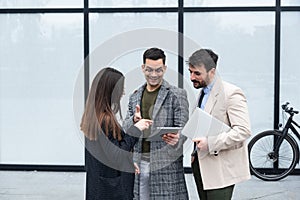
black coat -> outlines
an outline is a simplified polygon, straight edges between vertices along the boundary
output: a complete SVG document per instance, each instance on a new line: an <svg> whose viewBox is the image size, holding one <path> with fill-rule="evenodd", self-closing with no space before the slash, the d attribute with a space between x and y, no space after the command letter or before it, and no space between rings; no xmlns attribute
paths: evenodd
<svg viewBox="0 0 300 200"><path fill-rule="evenodd" d="M85 140L86 150L85 154L86 162L86 170L87 174L86 179L86 200L129 200L133 199L134 173L134 169L132 157L132 151L133 147L138 140L138 137L133 137L129 135L140 136L141 132L136 127L132 126L127 132L131 135L126 134L122 132L122 141L113 138L111 132L107 138L103 133L98 134L98 139L95 141Z"/></svg>

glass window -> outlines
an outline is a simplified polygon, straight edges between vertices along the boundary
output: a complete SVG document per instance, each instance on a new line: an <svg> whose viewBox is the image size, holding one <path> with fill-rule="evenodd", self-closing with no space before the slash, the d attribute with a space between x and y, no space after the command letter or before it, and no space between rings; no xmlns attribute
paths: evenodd
<svg viewBox="0 0 300 200"><path fill-rule="evenodd" d="M84 147L78 136L78 130L74 124L73 99L74 83L78 76L80 66L83 61L83 20L81 14L2 14L0 18L1 35L0 40L1 45L0 52L0 150L0 164L47 164L80 165L84 164L83 154ZM81 107L83 105L83 96Z"/></svg>
<svg viewBox="0 0 300 200"><path fill-rule="evenodd" d="M284 6L300 6L300 0L283 0L282 2L281 0L281 5Z"/></svg>
<svg viewBox="0 0 300 200"><path fill-rule="evenodd" d="M90 84L94 76L100 69L101 67L108 66L113 66L123 72L126 78L125 97L122 98L122 109L124 114L127 109L127 103L129 95L138 87L145 82L141 69L143 62L142 56L144 51L148 48L153 47L157 47L163 49L167 55L166 64L168 67L165 77L167 81L177 86L178 82L177 80L178 62L177 53L178 49L177 40L178 42L177 27L177 13L117 13L113 14L91 14L90 31L90 46L92 50L90 56Z"/></svg>
<svg viewBox="0 0 300 200"><path fill-rule="evenodd" d="M3 8L66 8L64 7L68 8L70 7L74 8L83 7L83 4L84 0L40 0L13 0L15 1L9 0L1 0L0 3L0 7Z"/></svg>
<svg viewBox="0 0 300 200"><path fill-rule="evenodd" d="M275 0L263 0L265 1L257 0L253 0L249 1L241 0L184 0L184 6L206 7L230 7L241 6L245 7L250 6L275 6Z"/></svg>
<svg viewBox="0 0 300 200"><path fill-rule="evenodd" d="M244 92L247 97L250 115L252 131L254 135L263 130L273 128L274 82L274 24L275 18L274 13L265 12L261 13L252 12L242 13L236 12L232 13L228 12L220 12L218 13L186 13L184 17L185 21L185 28L184 32L187 37L197 42L201 48L209 48L215 51L219 56L218 64L217 68L223 80L233 83L240 87ZM195 47L190 47L185 45L185 55L186 59L196 50ZM185 74L186 84L191 85L189 78L189 74L186 65ZM195 95L199 95L197 90L194 90Z"/></svg>
<svg viewBox="0 0 300 200"><path fill-rule="evenodd" d="M177 7L178 5L178 1L176 0L112 0L108 1L104 0L91 0L89 1L90 7Z"/></svg>
<svg viewBox="0 0 300 200"><path fill-rule="evenodd" d="M300 29L299 31L300 23L300 12L283 12L281 19L281 65L280 76L281 74L280 81L280 103L289 102L291 106L295 108L296 110L300 110L300 81L299 77L300 71L299 65L300 66L299 48L300 42ZM300 124L300 114L295 115L294 119Z"/></svg>

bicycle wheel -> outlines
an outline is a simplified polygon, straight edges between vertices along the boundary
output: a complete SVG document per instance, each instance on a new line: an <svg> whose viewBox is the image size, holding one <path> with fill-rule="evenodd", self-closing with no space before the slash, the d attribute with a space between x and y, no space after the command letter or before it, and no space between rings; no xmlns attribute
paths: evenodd
<svg viewBox="0 0 300 200"><path fill-rule="evenodd" d="M261 133L257 135L250 141L248 145L250 166L251 172L257 177L263 180L268 181L276 181L284 178L289 175L289 173L293 171L299 159L299 150L298 146L293 138L288 134L280 146L278 155L275 155L273 150L275 142L274 140L282 135L281 131L269 130Z"/></svg>

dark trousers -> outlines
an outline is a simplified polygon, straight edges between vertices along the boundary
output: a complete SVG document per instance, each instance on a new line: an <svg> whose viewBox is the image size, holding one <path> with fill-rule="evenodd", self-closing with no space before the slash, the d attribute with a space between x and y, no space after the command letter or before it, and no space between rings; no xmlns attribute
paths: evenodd
<svg viewBox="0 0 300 200"><path fill-rule="evenodd" d="M192 162L192 170L196 184L199 197L202 200L231 200L233 192L234 186L235 185L233 185L223 188L208 190L204 190L203 188L203 184L200 171L198 157L196 154L195 157L193 164Z"/></svg>

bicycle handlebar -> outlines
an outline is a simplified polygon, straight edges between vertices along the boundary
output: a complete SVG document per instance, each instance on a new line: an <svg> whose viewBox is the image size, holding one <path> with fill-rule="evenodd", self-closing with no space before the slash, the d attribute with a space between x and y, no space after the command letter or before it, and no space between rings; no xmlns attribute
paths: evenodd
<svg viewBox="0 0 300 200"><path fill-rule="evenodd" d="M287 102L281 106L284 111L287 107L289 103L290 102Z"/></svg>
<svg viewBox="0 0 300 200"><path fill-rule="evenodd" d="M293 107L288 107L289 103L290 102L287 102L281 106L283 110L291 115L296 114L300 113L299 112L299 111L293 109Z"/></svg>

